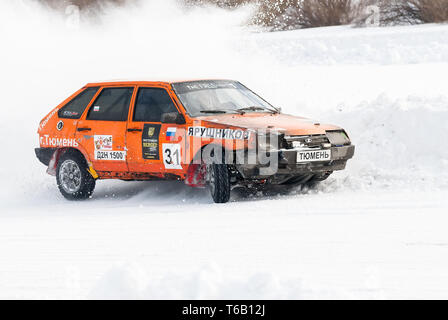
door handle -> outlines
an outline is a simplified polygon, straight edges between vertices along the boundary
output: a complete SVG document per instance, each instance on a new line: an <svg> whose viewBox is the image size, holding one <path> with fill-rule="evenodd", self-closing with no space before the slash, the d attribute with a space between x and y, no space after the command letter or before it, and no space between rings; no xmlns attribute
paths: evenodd
<svg viewBox="0 0 448 320"><path fill-rule="evenodd" d="M90 131L91 129L92 128L80 127L82 128L77 128L77 131Z"/></svg>
<svg viewBox="0 0 448 320"><path fill-rule="evenodd" d="M144 130L137 128L128 128L127 131L130 132L141 132Z"/></svg>

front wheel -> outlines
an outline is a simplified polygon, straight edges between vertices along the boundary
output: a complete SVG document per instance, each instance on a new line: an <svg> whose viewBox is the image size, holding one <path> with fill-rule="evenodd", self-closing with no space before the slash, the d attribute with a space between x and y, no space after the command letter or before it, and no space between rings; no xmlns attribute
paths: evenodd
<svg viewBox="0 0 448 320"><path fill-rule="evenodd" d="M231 191L230 182L230 174L228 166L224 164L212 164L207 167L208 179L208 184L210 189L211 195L215 203L225 203L229 201L230 197L230 189Z"/></svg>
<svg viewBox="0 0 448 320"><path fill-rule="evenodd" d="M87 165L85 160L79 153L68 151L62 154L58 162L56 174L57 185L62 195L69 200L80 200L89 198L92 194L95 187L95 180L87 170Z"/></svg>

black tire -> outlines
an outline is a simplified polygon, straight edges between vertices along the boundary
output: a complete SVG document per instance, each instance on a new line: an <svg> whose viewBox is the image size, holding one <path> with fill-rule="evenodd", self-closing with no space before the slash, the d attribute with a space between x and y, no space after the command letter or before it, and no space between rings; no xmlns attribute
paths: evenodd
<svg viewBox="0 0 448 320"><path fill-rule="evenodd" d="M79 152L68 150L62 154L58 162L56 173L56 179L59 190L64 197L69 200L81 200L89 198L92 194L95 187L95 180L87 170L88 169L87 164L83 156Z"/></svg>
<svg viewBox="0 0 448 320"><path fill-rule="evenodd" d="M208 182L211 194L212 197L215 203L225 203L229 201L231 188L230 183L230 174L228 166L224 164L212 164L208 166Z"/></svg>

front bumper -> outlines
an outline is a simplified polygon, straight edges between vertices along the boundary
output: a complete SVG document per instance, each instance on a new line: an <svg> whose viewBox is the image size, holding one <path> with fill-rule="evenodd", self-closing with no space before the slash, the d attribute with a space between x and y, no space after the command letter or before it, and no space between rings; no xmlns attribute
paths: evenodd
<svg viewBox="0 0 448 320"><path fill-rule="evenodd" d="M348 145L346 146L331 147L331 161L321 161L302 163L297 163L297 153L301 150L293 149L284 149L270 153L268 158L273 159L278 159L277 164L271 162L267 164L257 163L259 164L247 164L237 165L238 171L242 174L244 178L260 179L274 175L296 175L320 173L331 172L345 169L347 161L354 156L355 145Z"/></svg>
<svg viewBox="0 0 448 320"><path fill-rule="evenodd" d="M354 155L355 145L348 145L350 146L331 147L331 160L329 161L316 162L300 163L296 163L297 155L298 150L283 150L279 151L279 170L283 167L286 169L310 171L312 172L317 170L320 171L323 169L326 171L330 171L341 170L345 169L345 165L347 160L351 159ZM326 170L329 168L335 168L331 170Z"/></svg>

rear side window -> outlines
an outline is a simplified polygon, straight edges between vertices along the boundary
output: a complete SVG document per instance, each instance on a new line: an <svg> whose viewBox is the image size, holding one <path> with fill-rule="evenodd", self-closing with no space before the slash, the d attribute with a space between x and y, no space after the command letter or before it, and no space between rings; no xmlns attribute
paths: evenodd
<svg viewBox="0 0 448 320"><path fill-rule="evenodd" d="M103 89L95 101L92 105L89 111L87 116L87 120L114 121L126 121L128 113L131 98L133 91L133 87L127 88L107 88Z"/></svg>
<svg viewBox="0 0 448 320"><path fill-rule="evenodd" d="M80 93L63 107L58 111L59 118L79 119L97 91L98 91L99 87L92 87L84 90Z"/></svg>
<svg viewBox="0 0 448 320"><path fill-rule="evenodd" d="M135 121L154 122L161 122L162 114L169 113L178 113L178 111L174 105L169 95L165 89L159 88L140 88L138 92L135 108L133 120Z"/></svg>

